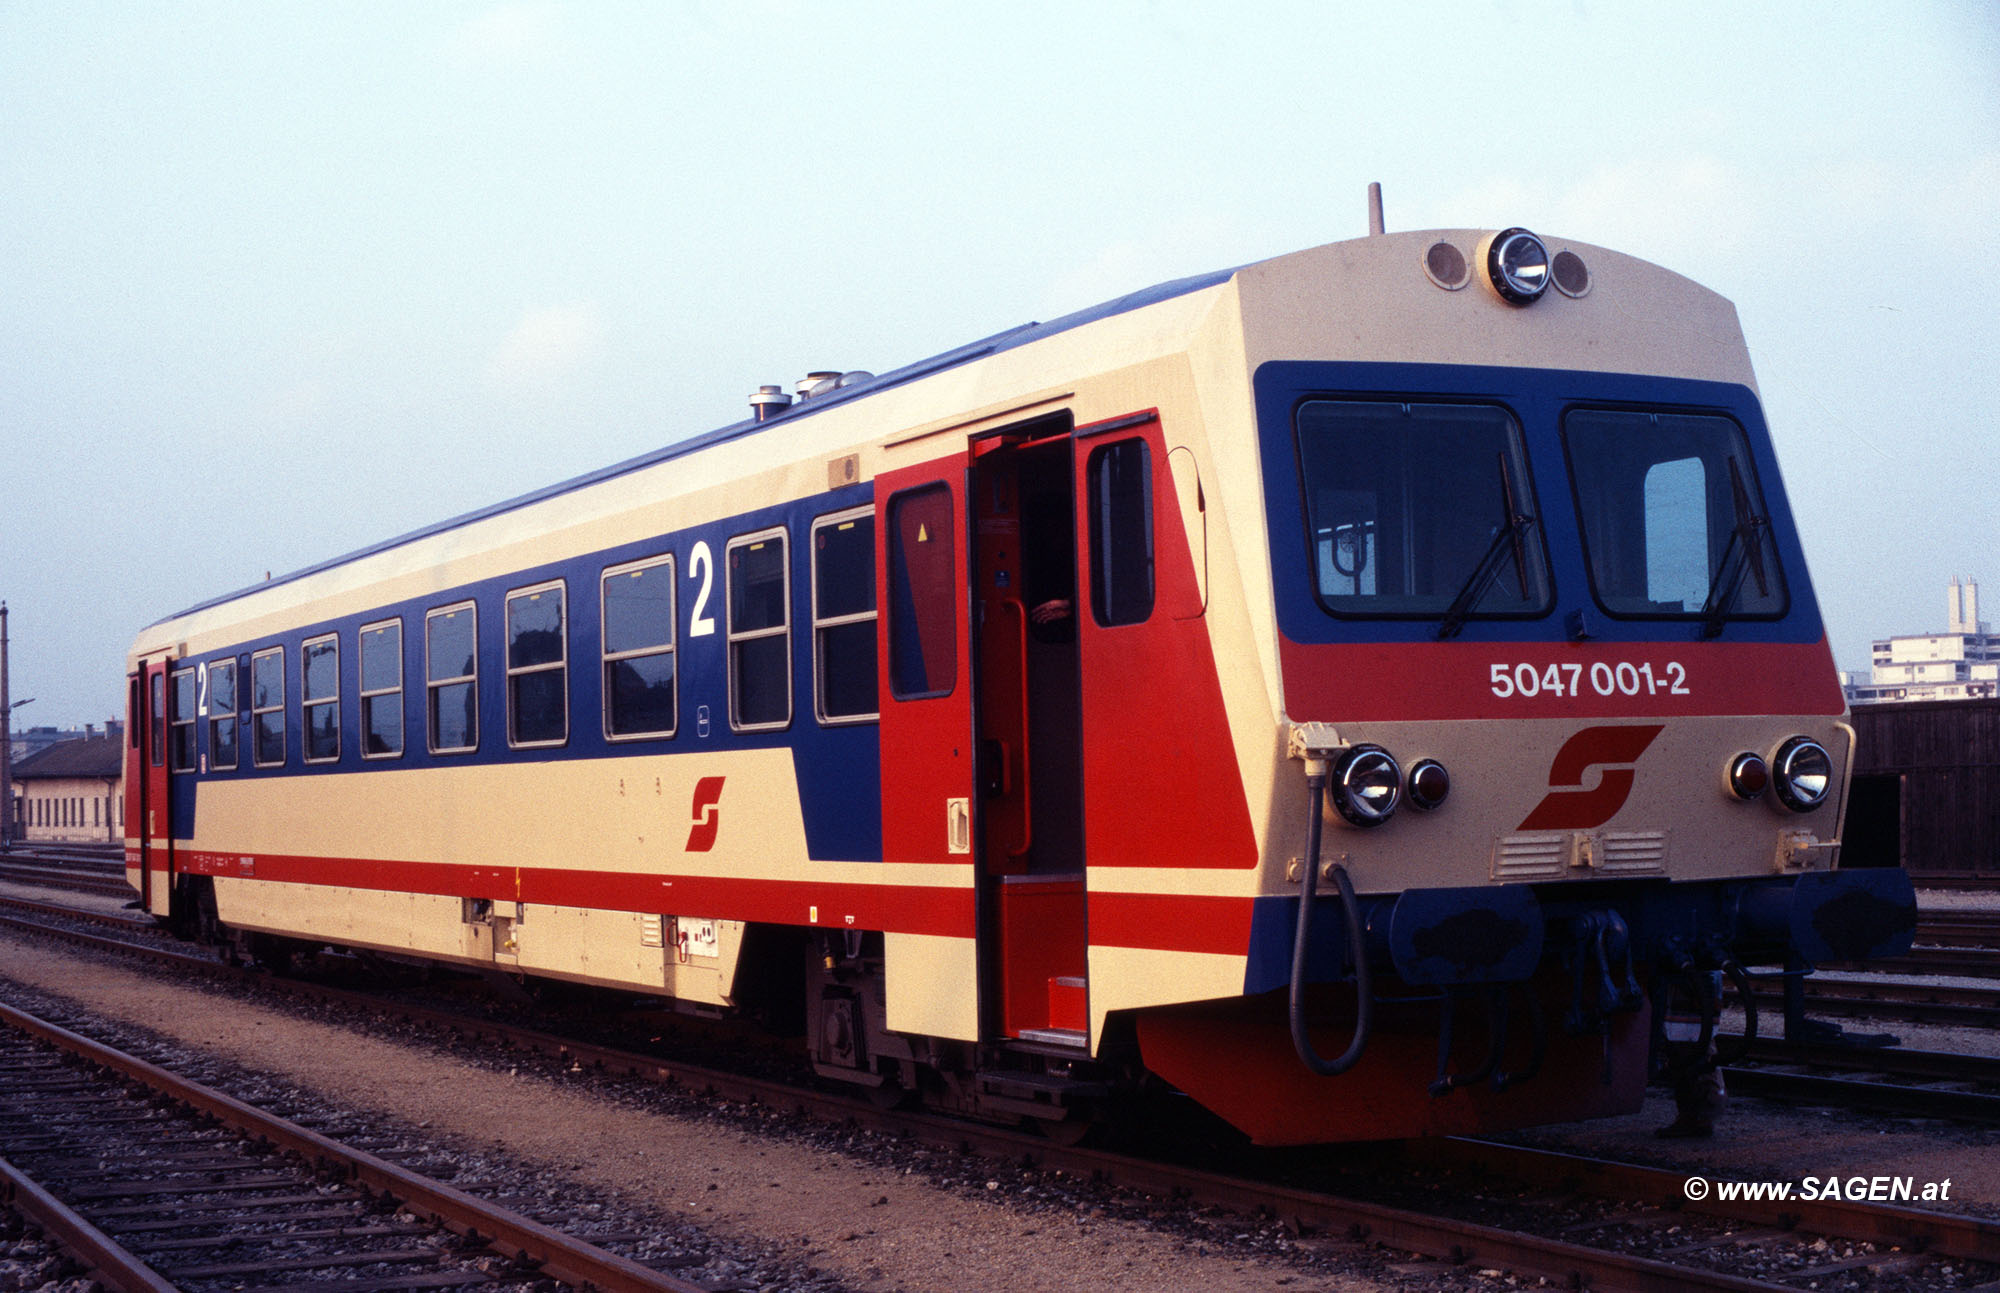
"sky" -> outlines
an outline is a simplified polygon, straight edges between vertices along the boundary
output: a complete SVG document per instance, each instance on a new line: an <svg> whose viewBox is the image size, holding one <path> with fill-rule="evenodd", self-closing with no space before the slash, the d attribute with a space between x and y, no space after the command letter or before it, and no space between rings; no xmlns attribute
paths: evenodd
<svg viewBox="0 0 2000 1293"><path fill-rule="evenodd" d="M1947 579L1975 577L2000 623L2000 6L1979 0L1870 6L1778 3L1145 4L444 3L7 0L0 14L0 592L9 609L16 726L98 724L122 710L124 652L141 627L190 604L743 418L751 390L820 369L890 369L1023 322L1052 317L1148 285L1366 233L1365 185L1382 182L1389 229L1521 226L1655 260L1737 303L1838 663L1865 671L1872 637L1944 629Z"/></svg>

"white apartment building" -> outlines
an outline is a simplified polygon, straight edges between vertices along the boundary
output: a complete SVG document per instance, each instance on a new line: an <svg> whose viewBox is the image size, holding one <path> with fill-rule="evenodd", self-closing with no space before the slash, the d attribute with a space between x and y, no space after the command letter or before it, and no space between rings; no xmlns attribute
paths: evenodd
<svg viewBox="0 0 2000 1293"><path fill-rule="evenodd" d="M1948 586L1948 628L1942 633L1893 637L1872 642L1872 669L1868 682L1856 682L1849 673L1840 675L1849 705L1905 701L1957 700L2000 696L2000 639L1978 615L1978 583L1953 579Z"/></svg>

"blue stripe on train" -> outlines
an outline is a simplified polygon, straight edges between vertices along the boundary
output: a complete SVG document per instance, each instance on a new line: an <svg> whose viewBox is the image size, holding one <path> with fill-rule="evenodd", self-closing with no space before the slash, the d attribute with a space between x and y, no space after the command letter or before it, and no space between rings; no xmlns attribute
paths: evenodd
<svg viewBox="0 0 2000 1293"><path fill-rule="evenodd" d="M284 646L288 749L283 766L254 766L249 708L239 711L239 768L173 777L174 828L184 838L194 834L198 784L214 780L361 774L439 766L489 765L789 747L796 770L809 857L826 860L880 861L882 854L879 727L872 723L824 727L815 720L810 541L814 518L871 503L873 485L863 484L468 584L247 642L188 662L236 658L241 678L239 699L247 696L251 654L272 646ZM610 742L603 737L599 578L604 568L671 552L676 558L678 729L671 739ZM783 730L738 733L729 727L726 546L732 537L784 526L789 543L792 719ZM507 743L503 600L509 591L559 579L566 583L570 733L560 748L510 749ZM425 611L470 599L478 606L478 750L464 754L430 754L426 743L424 623ZM361 758L357 634L361 625L400 616L403 623L403 712L406 749L400 758ZM340 635L340 757L332 762L303 762L300 642L332 631ZM703 614L715 622L712 634L689 635L701 582L690 578L689 552L705 540L715 566ZM707 709L706 732L697 715Z"/></svg>

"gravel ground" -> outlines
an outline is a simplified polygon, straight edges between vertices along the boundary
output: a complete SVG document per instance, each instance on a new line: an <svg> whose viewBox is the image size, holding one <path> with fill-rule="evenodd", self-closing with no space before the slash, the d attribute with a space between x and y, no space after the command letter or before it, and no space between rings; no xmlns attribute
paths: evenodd
<svg viewBox="0 0 2000 1293"><path fill-rule="evenodd" d="M1315 1290L1426 1287L1439 1270L1294 1236L1279 1226L1202 1213L950 1154L895 1147L837 1128L804 1129L787 1118L553 1070L544 1062L498 1052L481 1065L392 1026L378 1037L154 980L137 971L0 933L0 977L131 1024L213 1058L218 1086L237 1068L267 1075L247 1097L284 1111L319 1098L366 1112L347 1123L409 1142L397 1154L412 1166L474 1191L504 1194L516 1209L599 1232L647 1235L640 1252L716 1289L953 1290ZM1716 1142L1656 1142L1650 1131L1672 1119L1671 1102L1655 1094L1637 1116L1530 1132L1517 1139L1554 1148L1645 1161L1726 1181L1887 1175L1953 1183L1946 1209L2000 1216L2000 1133L1736 1102ZM1953 1029L1920 1038L1903 1026L1907 1044L1973 1050ZM1450 1277L1452 1287L1505 1287L1505 1281L1465 1270ZM12 1281L0 1266L0 1289L36 1286Z"/></svg>
<svg viewBox="0 0 2000 1293"><path fill-rule="evenodd" d="M385 1040L242 1001L228 1001L0 932L0 978L21 987L0 989L11 1001L46 994L234 1066L269 1075L236 1094L294 1117L307 1092L368 1113L350 1120L391 1136L399 1125L424 1138L407 1165L535 1215L563 1214L652 1240L635 1256L672 1261L681 1275L721 1289L884 1291L950 1289L957 1293L1093 1290L1352 1290L1412 1287L1396 1273L1328 1270L1326 1258L1279 1227L1224 1216L1178 1217L1179 1208L1120 1204L1082 1183L1030 1179L975 1158L908 1149L900 1162L869 1155L868 1138L831 1127L806 1139L753 1131L756 1122L789 1123L787 1118L681 1098L678 1113L668 1093L638 1092L591 1074L549 1074L534 1060L502 1054L487 1068L420 1043Z"/></svg>

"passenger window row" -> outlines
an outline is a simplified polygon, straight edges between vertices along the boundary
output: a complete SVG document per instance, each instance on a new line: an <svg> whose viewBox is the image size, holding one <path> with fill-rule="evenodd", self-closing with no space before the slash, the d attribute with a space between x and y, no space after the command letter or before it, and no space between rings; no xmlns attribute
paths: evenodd
<svg viewBox="0 0 2000 1293"><path fill-rule="evenodd" d="M602 732L612 742L670 738L678 729L677 555L668 552L606 568L599 575ZM878 719L873 509L865 507L817 518L811 526L810 573L815 720L825 727ZM784 729L793 719L790 536L783 527L732 537L725 546L723 599L731 728L742 733ZM255 651L242 678L233 656L172 671L168 689L168 750L173 771L230 771L239 767L239 715L247 709L250 759L257 768L283 766L288 758L286 646ZM565 581L554 580L506 592L503 615L507 743L510 748L554 748L569 740L569 611ZM432 755L466 754L479 749L479 614L476 602L465 600L426 609L423 626L424 741ZM403 619L364 623L357 632L361 758L398 758L405 751ZM341 759L341 635L329 632L300 642L299 694L305 764L328 763ZM712 636L714 559L706 542L689 549L686 575L693 598L688 635Z"/></svg>

